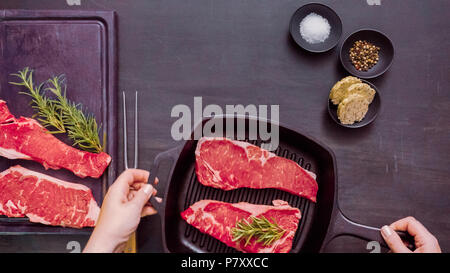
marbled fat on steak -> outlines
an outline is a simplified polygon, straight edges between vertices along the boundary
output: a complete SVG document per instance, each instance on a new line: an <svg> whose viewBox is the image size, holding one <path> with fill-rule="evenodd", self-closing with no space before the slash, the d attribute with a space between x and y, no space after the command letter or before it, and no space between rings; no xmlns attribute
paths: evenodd
<svg viewBox="0 0 450 273"><path fill-rule="evenodd" d="M304 169L294 161L278 156L268 151L246 142L232 140L225 138L219 138L203 137L198 142L195 153L196 157L196 172L198 180L204 185L226 190L231 190L244 187L257 189L270 188L279 189L308 199L315 202L318 189L318 185L315 179L317 175Z"/></svg>
<svg viewBox="0 0 450 273"><path fill-rule="evenodd" d="M91 190L84 185L66 182L40 173L29 170L20 166L14 166L0 173L0 215L5 215L9 217L28 217L31 222L35 222L50 225L78 228L87 227L92 227L96 224L100 209L93 197Z"/></svg>
<svg viewBox="0 0 450 273"><path fill-rule="evenodd" d="M4 101L0 99L0 155L9 159L21 159L37 161L42 164L45 168L58 169L63 168L71 171L78 176L83 178L87 176L95 178L99 178L103 173L111 161L111 157L106 153L93 153L82 151L65 144L50 133L34 119L23 117L16 119L9 111Z"/></svg>
<svg viewBox="0 0 450 273"><path fill-rule="evenodd" d="M300 210L292 207L286 202L281 200L273 200L274 206L264 205L257 205L244 202L236 203L229 203L212 200L202 200L197 202L181 213L181 217L188 223L198 229L202 232L208 234L221 241L227 245L243 252L254 253L286 253L291 250L293 241L301 216ZM234 241L230 230L235 226L237 222L243 219L249 220L251 216L255 217L259 217L263 216L271 222L275 220L279 227L285 230L284 235L270 246L265 246L261 243L257 243L253 237L249 244L245 247L245 240L238 242Z"/></svg>

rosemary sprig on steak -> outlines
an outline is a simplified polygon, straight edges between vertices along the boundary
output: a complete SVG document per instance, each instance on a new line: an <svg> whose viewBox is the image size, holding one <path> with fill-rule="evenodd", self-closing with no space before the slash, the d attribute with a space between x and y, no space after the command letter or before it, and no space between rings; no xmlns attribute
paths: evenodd
<svg viewBox="0 0 450 273"><path fill-rule="evenodd" d="M257 243L261 243L265 246L270 246L276 241L280 239L284 234L285 230L278 226L278 225L274 219L272 219L273 223L263 216L259 217L250 217L249 222L247 219L243 219L237 222L235 228L234 226L231 230L233 241L245 240L245 247L250 243L251 238L255 238Z"/></svg>
<svg viewBox="0 0 450 273"><path fill-rule="evenodd" d="M48 87L42 90L45 83L40 84L38 87L34 87L32 71L27 67L17 73L11 75L17 76L22 82L9 82L12 84L26 87L28 92L19 92L32 97L33 108L37 110L38 121L45 127L52 127L56 129L48 132L55 134L67 132L69 138L74 141L74 146L77 146L83 150L91 152L99 153L103 151L103 147L100 141L99 134L99 127L94 116L84 113L82 106L67 99L66 94L66 89L63 76L53 77L47 81ZM50 98L46 96L45 91L51 92L55 98Z"/></svg>

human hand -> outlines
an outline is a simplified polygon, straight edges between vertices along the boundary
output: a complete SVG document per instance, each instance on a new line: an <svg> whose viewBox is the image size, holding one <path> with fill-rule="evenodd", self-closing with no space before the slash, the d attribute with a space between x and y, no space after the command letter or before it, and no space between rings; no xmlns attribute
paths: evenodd
<svg viewBox="0 0 450 273"><path fill-rule="evenodd" d="M440 253L441 251L439 244L436 238L418 221L414 218L410 216L399 220L393 223L389 226L382 226L381 231L382 236L393 253L398 253ZM394 231L405 231L414 237L415 245L416 249L412 251L406 247L406 243L402 241L398 234Z"/></svg>
<svg viewBox="0 0 450 273"><path fill-rule="evenodd" d="M104 199L96 226L83 252L121 252L125 247L129 237L136 229L140 221L141 217L157 213L155 209L147 204L148 201L152 194L156 194L156 190L151 185L147 183L149 176L149 172L144 170L134 169L128 169L122 173L110 187ZM154 182L157 183L157 177Z"/></svg>

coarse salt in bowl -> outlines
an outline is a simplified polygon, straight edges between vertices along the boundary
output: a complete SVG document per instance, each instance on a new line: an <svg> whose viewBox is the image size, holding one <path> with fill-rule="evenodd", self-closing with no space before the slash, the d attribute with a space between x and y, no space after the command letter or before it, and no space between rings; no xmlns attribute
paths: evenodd
<svg viewBox="0 0 450 273"><path fill-rule="evenodd" d="M338 43L342 33L342 23L338 15L329 7L325 5L317 3L310 3L312 4L307 4L299 8L293 15L290 22L290 34L293 39L299 46L308 51L318 53L327 51L335 47Z"/></svg>
<svg viewBox="0 0 450 273"><path fill-rule="evenodd" d="M325 41L329 36L331 27L330 26L327 19L315 13L309 13L300 23L300 33L303 39L312 44L320 43Z"/></svg>

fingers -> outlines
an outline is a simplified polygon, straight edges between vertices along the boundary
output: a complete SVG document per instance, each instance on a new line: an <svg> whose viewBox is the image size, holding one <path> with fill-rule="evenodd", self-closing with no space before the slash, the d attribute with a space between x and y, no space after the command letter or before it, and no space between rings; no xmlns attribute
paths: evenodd
<svg viewBox="0 0 450 273"><path fill-rule="evenodd" d="M410 216L405 218L404 218L397 221L391 224L390 227L395 230L405 231L407 232L414 237L420 235L431 235L431 233L418 221L414 218Z"/></svg>
<svg viewBox="0 0 450 273"><path fill-rule="evenodd" d="M416 248L416 252L441 252L439 244L435 236L428 231L429 230L413 217L410 216L399 220L391 224L391 228L398 230L406 231L414 237L415 244Z"/></svg>
<svg viewBox="0 0 450 273"><path fill-rule="evenodd" d="M137 191L138 190L144 185L148 183L142 183L136 182L138 183L134 183L133 185L130 185L130 189L133 190ZM153 184L155 187L158 181L158 178L156 177Z"/></svg>
<svg viewBox="0 0 450 273"><path fill-rule="evenodd" d="M395 253L409 253L411 252L405 245L397 233L389 226L384 225L381 229L381 232L382 236L390 249Z"/></svg>
<svg viewBox="0 0 450 273"><path fill-rule="evenodd" d="M145 170L135 169L127 169L119 176L110 188L111 195L122 196L127 197L131 187L136 186L133 184L143 183L147 183L149 176L149 172Z"/></svg>
<svg viewBox="0 0 450 273"><path fill-rule="evenodd" d="M143 217L153 215L158 213L156 209L151 206L144 206L143 210L142 208L141 217Z"/></svg>
<svg viewBox="0 0 450 273"><path fill-rule="evenodd" d="M135 194L142 186L146 185L146 183L140 183L138 184L134 184L138 186L133 186L130 190L127 195L127 200L130 201L134 198ZM153 196L154 194L156 197L157 192L157 191L154 187L153 190ZM161 198L157 197L154 198L160 199Z"/></svg>
<svg viewBox="0 0 450 273"><path fill-rule="evenodd" d="M128 201L132 200L133 199L135 195L135 190L134 192L133 190L129 192L127 196Z"/></svg>
<svg viewBox="0 0 450 273"><path fill-rule="evenodd" d="M128 187L133 184L141 182L142 183L146 183L148 180L150 174L148 171L139 169L127 169L117 178L114 184L122 185Z"/></svg>
<svg viewBox="0 0 450 273"><path fill-rule="evenodd" d="M155 193L155 190L151 184L145 184L137 191L134 192L134 195L130 202L131 203L136 206L140 208L143 208L148 201L150 199L151 195Z"/></svg>

